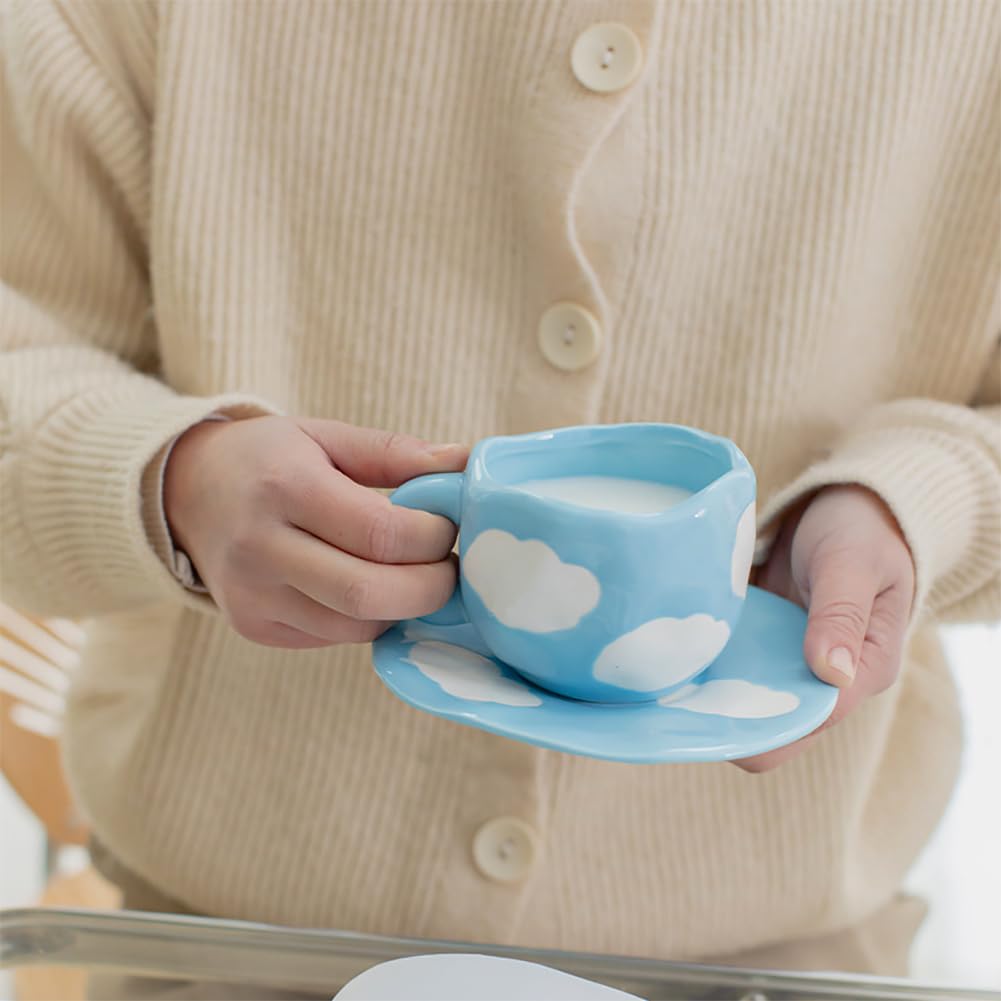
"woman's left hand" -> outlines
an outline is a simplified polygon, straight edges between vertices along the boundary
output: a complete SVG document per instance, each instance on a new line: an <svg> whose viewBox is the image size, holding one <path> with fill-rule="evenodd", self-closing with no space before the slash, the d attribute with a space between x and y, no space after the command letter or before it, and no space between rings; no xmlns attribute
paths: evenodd
<svg viewBox="0 0 1001 1001"><path fill-rule="evenodd" d="M799 754L820 731L840 721L865 699L889 688L897 679L915 588L915 572L912 556L896 521L882 500L867 488L841 484L820 490L805 506L787 516L767 563L760 568L753 583L808 608L809 617L804 645L805 659L817 677L841 689L833 714L818 731L790 745L735 763L752 773L769 770Z"/></svg>

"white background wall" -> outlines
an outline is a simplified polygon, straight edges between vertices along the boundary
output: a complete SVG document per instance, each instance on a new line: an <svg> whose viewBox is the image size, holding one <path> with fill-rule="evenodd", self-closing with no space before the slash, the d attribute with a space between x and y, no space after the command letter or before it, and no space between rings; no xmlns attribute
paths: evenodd
<svg viewBox="0 0 1001 1001"><path fill-rule="evenodd" d="M1001 626L952 628L946 633L947 647L959 688L968 731L963 770L948 813L910 876L909 888L929 901L932 908L915 944L911 970L916 979L1001 989Z"/></svg>
<svg viewBox="0 0 1001 1001"><path fill-rule="evenodd" d="M1001 988L1001 781L1001 627L964 627L950 630L946 636L967 720L967 746L962 778L946 817L909 879L909 887L931 902L931 912L917 940L913 957L913 977L928 983ZM41 829L0 778L0 908L30 904L41 891L45 851ZM9 997L8 989L0 978L0 998Z"/></svg>

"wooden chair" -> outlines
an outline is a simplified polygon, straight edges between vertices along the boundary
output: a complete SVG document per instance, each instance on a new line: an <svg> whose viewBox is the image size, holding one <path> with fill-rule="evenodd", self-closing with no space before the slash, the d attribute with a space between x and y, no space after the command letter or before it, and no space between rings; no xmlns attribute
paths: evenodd
<svg viewBox="0 0 1001 1001"><path fill-rule="evenodd" d="M71 674L78 664L84 634L76 624L63 620L36 621L28 618L0 603L0 768L10 784L35 816L41 821L52 844L85 844L87 830L77 815L63 775L58 741L65 696Z"/></svg>
<svg viewBox="0 0 1001 1001"><path fill-rule="evenodd" d="M84 640L80 626L65 620L33 620L0 603L0 770L30 811L38 818L46 833L51 857L58 859L61 847L86 845L89 831L76 810L62 770L59 741L65 697ZM88 865L63 874L57 866L37 904L44 906L79 907L106 909L117 906L118 893ZM29 968L19 972L15 980L18 1001L72 1001L85 996L85 972L66 969Z"/></svg>

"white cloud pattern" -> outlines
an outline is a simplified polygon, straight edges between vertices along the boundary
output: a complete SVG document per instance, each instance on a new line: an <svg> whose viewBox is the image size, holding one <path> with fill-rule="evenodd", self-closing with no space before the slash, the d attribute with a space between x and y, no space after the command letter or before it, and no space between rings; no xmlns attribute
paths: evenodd
<svg viewBox="0 0 1001 1001"><path fill-rule="evenodd" d="M523 684L505 676L495 662L465 648L438 641L421 641L414 644L407 653L405 659L415 666L422 674L439 685L448 695L468 701L489 702L518 707L532 707L542 705L542 700Z"/></svg>
<svg viewBox="0 0 1001 1001"><path fill-rule="evenodd" d="M754 554L756 535L755 503L753 501L743 512L737 524L734 546L731 562L731 581L733 593L741 597L746 597L749 576Z"/></svg>
<svg viewBox="0 0 1001 1001"><path fill-rule="evenodd" d="M713 679L701 684L688 685L658 700L661 706L672 708L683 708L694 712L746 719L760 719L783 715L795 710L800 704L800 698L792 692L777 690L741 679Z"/></svg>
<svg viewBox="0 0 1001 1001"><path fill-rule="evenodd" d="M553 549L540 540L521 540L506 531L488 529L475 538L463 557L463 572L467 583L474 589L489 611L505 626L535 633L547 633L574 628L598 603L601 591L597 578L585 567L563 562Z"/></svg>
<svg viewBox="0 0 1001 1001"><path fill-rule="evenodd" d="M652 692L686 680L713 662L727 643L730 633L728 624L707 614L700 613L684 618L660 618L652 620L621 636L606 646L595 661L593 673L597 680L638 692Z"/></svg>

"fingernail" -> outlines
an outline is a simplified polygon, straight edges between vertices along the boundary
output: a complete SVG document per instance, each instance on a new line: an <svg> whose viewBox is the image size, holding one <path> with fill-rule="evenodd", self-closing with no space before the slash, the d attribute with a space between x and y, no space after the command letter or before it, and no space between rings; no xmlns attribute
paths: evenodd
<svg viewBox="0 0 1001 1001"><path fill-rule="evenodd" d="M850 650L844 647L838 647L833 649L828 653L827 660L827 665L850 679L854 679L855 671L854 660Z"/></svg>
<svg viewBox="0 0 1001 1001"><path fill-rule="evenodd" d="M456 442L455 443L439 444L432 444L427 447L427 452L431 455L436 457L460 450L465 447L462 443Z"/></svg>

